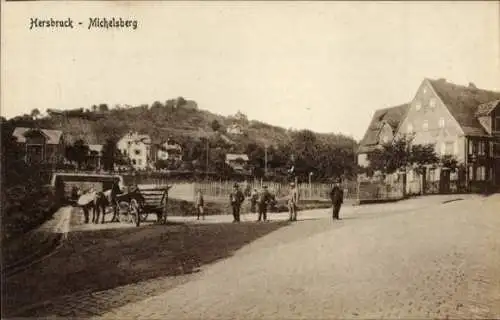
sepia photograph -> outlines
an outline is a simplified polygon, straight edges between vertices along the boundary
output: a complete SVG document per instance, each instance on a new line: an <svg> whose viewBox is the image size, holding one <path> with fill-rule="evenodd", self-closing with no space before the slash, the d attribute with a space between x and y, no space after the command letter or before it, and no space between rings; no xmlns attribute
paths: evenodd
<svg viewBox="0 0 500 320"><path fill-rule="evenodd" d="M1 265L1 319L500 319L500 1L1 1L0 179Z"/></svg>

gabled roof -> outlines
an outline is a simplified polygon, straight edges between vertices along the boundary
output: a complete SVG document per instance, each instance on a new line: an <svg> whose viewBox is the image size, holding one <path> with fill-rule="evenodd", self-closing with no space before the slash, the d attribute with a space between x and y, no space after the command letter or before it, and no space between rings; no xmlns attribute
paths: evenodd
<svg viewBox="0 0 500 320"><path fill-rule="evenodd" d="M393 107L381 109L376 110L373 116L369 126L362 140L361 140L358 152L369 152L373 150L379 143L379 135L382 128L385 123L391 126L394 132L397 128L403 119L409 106L409 103Z"/></svg>
<svg viewBox="0 0 500 320"><path fill-rule="evenodd" d="M43 129L33 128L20 127L16 127L12 134L17 140L17 142L21 143L25 143L26 141L26 134L30 132L31 131L36 131L38 130L45 135L47 140L46 141L47 144L59 144L63 135L62 131L58 130Z"/></svg>
<svg viewBox="0 0 500 320"><path fill-rule="evenodd" d="M475 114L477 118L478 117L485 116L489 116L494 109L498 106L500 105L500 100L496 100L492 101L479 105Z"/></svg>
<svg viewBox="0 0 500 320"><path fill-rule="evenodd" d="M248 155L244 154L226 154L226 161L233 161L240 158L241 159L243 159L245 161L249 161L249 159Z"/></svg>
<svg viewBox="0 0 500 320"><path fill-rule="evenodd" d="M145 134L140 134L136 132L129 132L120 139L121 140L129 141L134 142L142 142L146 144L151 144L151 139L149 135Z"/></svg>
<svg viewBox="0 0 500 320"><path fill-rule="evenodd" d="M478 120L476 114L479 110L479 105L490 103L500 99L500 92L497 92L479 89L474 86L464 86L458 85L442 80L435 80L427 79L432 86L439 97L447 107L452 115L457 121L466 135L473 136L483 136L488 134ZM487 109L487 107L481 107L481 109Z"/></svg>

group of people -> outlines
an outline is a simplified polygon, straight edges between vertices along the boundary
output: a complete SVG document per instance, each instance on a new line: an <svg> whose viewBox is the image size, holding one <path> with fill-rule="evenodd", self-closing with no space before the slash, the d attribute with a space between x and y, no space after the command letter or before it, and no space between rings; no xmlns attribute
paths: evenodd
<svg viewBox="0 0 500 320"><path fill-rule="evenodd" d="M263 186L261 190L253 189L249 198L251 206L249 210L253 213L258 213L258 217L257 221L268 221L267 212L269 204L276 201L275 196L271 193L269 191L267 186ZM229 200L232 211L233 218L233 222L240 222L240 214L241 206L245 199L245 195L240 189L239 184L234 184L233 189L229 196ZM298 191L294 182L290 183L290 188L286 197L289 214L289 221L297 221L297 216L299 197ZM330 197L332 202L333 210L332 216L333 220L340 220L339 214L341 206L343 202L343 192L340 186L340 181L336 180L334 185L330 193ZM195 204L197 211L197 219L199 220L201 215L204 220L205 218L203 193L198 189Z"/></svg>

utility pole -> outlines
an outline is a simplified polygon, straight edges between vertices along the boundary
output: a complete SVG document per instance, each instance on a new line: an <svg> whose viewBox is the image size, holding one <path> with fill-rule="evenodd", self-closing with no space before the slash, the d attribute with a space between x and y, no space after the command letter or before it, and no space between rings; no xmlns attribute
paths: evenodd
<svg viewBox="0 0 500 320"><path fill-rule="evenodd" d="M209 155L209 148L208 137L206 140L206 171L205 178L209 177L208 176L208 165L209 161L208 163Z"/></svg>
<svg viewBox="0 0 500 320"><path fill-rule="evenodd" d="M264 174L267 178L267 163L268 159L267 154L267 149L268 147L266 143L265 148L265 174Z"/></svg>

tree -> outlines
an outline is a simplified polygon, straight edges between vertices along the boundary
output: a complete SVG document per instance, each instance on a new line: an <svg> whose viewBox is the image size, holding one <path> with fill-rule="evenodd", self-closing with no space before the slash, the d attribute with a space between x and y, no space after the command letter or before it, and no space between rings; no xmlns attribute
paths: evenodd
<svg viewBox="0 0 500 320"><path fill-rule="evenodd" d="M32 110L30 114L31 118L36 119L41 115L41 113L38 108L36 108Z"/></svg>
<svg viewBox="0 0 500 320"><path fill-rule="evenodd" d="M100 104L99 107L99 111L101 112L105 112L109 111L109 108L107 104Z"/></svg>
<svg viewBox="0 0 500 320"><path fill-rule="evenodd" d="M428 166L437 164L439 159L434 150L434 148L431 144L421 145L412 145L413 137L403 136L397 137L390 143L383 145L382 148L376 150L368 155L368 159L370 163L370 169L374 171L379 171L385 174L389 174L397 172L402 172L406 174L408 169L412 169L422 177L425 172L425 168ZM403 193L406 189L406 179L403 179Z"/></svg>
<svg viewBox="0 0 500 320"><path fill-rule="evenodd" d="M120 155L116 145L116 140L112 138L108 138L110 139L107 139L103 147L102 156L102 161L103 169L106 171L113 171L115 163L117 162L117 159Z"/></svg>
<svg viewBox="0 0 500 320"><path fill-rule="evenodd" d="M69 161L76 162L79 170L80 169L81 169L83 164L87 161L89 153L89 146L81 139L77 139L74 144L66 147L66 157Z"/></svg>
<svg viewBox="0 0 500 320"><path fill-rule="evenodd" d="M92 105L91 110L94 112L96 112L98 109L97 105Z"/></svg>
<svg viewBox="0 0 500 320"><path fill-rule="evenodd" d="M214 119L211 124L211 127L214 132L220 131L219 130L221 127L220 123L215 119Z"/></svg>

